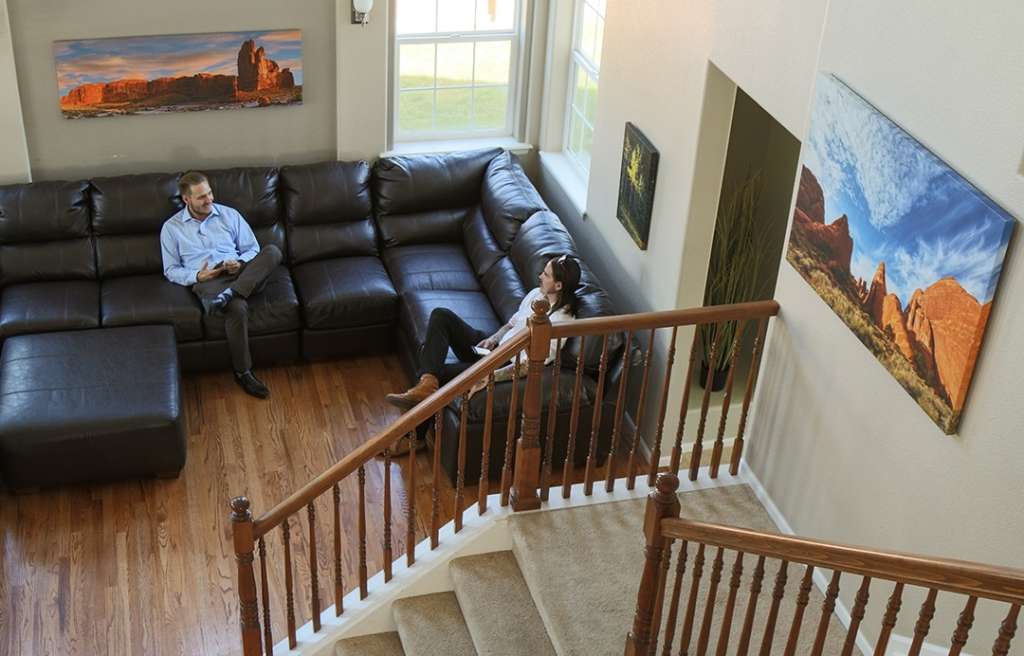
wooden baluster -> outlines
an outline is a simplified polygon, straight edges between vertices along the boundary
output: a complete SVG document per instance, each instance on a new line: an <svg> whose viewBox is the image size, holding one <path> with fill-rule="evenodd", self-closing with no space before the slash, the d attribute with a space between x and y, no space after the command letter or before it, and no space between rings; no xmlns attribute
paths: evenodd
<svg viewBox="0 0 1024 656"><path fill-rule="evenodd" d="M645 352L640 393L638 401L634 433L627 468L627 489L631 490L635 488L636 470L636 455L641 437L641 432L649 380L650 367L655 335L655 329L650 329L647 348Z"/></svg>
<svg viewBox="0 0 1024 656"><path fill-rule="evenodd" d="M290 540L290 526L289 519L285 518L281 523L284 552L285 574L286 606L286 615L288 639L290 649L294 649L297 643L296 636L296 624L294 604L293 579Z"/></svg>
<svg viewBox="0 0 1024 656"><path fill-rule="evenodd" d="M673 326L672 330L667 358L665 374L659 404L659 410L648 473L648 486L653 484L660 464L661 452L661 444L667 407L668 395L670 388L675 355L678 326Z"/></svg>
<svg viewBox="0 0 1024 656"><path fill-rule="evenodd" d="M904 586L903 582L897 582L887 604L886 612L883 618L881 631L875 647L874 656L885 656L889 640L892 632L896 624L898 614L902 604L902 594Z"/></svg>
<svg viewBox="0 0 1024 656"><path fill-rule="evenodd" d="M1020 604L1013 604L1000 626L998 636L993 646L993 656L1007 656L1010 646L1012 640L1015 635L1017 627L1017 621L1021 608Z"/></svg>
<svg viewBox="0 0 1024 656"><path fill-rule="evenodd" d="M678 618L680 596L682 587L682 583L686 570L688 554L687 553L688 543L685 541L681 541L675 576L673 591L668 615L666 619L666 634L662 656L671 656L671 650Z"/></svg>
<svg viewBox="0 0 1024 656"><path fill-rule="evenodd" d="M416 497L417 493L416 484L417 456L415 430L405 437L409 440L408 479L406 497L406 524L407 528L406 541L406 557L407 567L411 567L415 562L416 530ZM435 449L440 449L439 441L435 440ZM435 425L435 431L440 430L439 425Z"/></svg>
<svg viewBox="0 0 1024 656"><path fill-rule="evenodd" d="M788 577L788 561L782 560L776 577L772 595L772 600L762 640L760 651L760 656L770 656L771 652L780 605L785 593L785 588Z"/></svg>
<svg viewBox="0 0 1024 656"><path fill-rule="evenodd" d="M384 503L383 514L384 528L383 545L384 574L385 582L389 582L393 575L392 517L391 482L391 453L389 448L384 450Z"/></svg>
<svg viewBox="0 0 1024 656"><path fill-rule="evenodd" d="M612 492L615 484L615 459L619 446L619 439L626 400L626 393L630 369L629 361L631 352L632 336L632 330L627 330L623 355L624 363L617 396L615 414L608 458L605 486L606 492Z"/></svg>
<svg viewBox="0 0 1024 656"><path fill-rule="evenodd" d="M705 603L704 614L699 635L696 654L702 656L706 653L709 642L711 626L714 612L714 606L724 564L724 549L719 547L712 565L708 595Z"/></svg>
<svg viewBox="0 0 1024 656"><path fill-rule="evenodd" d="M368 595L367 558L367 540L365 494L365 468L361 465L357 472L358 488L358 535L359 539L358 562L358 567L360 590L360 599L365 599ZM410 466L416 461L411 460Z"/></svg>
<svg viewBox="0 0 1024 656"><path fill-rule="evenodd" d="M676 493L679 483L676 477L663 474L656 483L656 489L648 495L645 511L644 532L646 541L644 567L638 592L636 608L632 628L627 637L625 649L625 656L646 656L650 649L652 622L658 583L662 570L662 552L668 544L668 540L661 533L661 521L666 518L678 518L681 504Z"/></svg>
<svg viewBox="0 0 1024 656"><path fill-rule="evenodd" d="M344 588L342 567L342 563L340 497L340 486L336 483L332 486L332 490L334 517L334 582L335 612L336 616L340 616L344 610L343 606Z"/></svg>
<svg viewBox="0 0 1024 656"><path fill-rule="evenodd" d="M766 557L762 555L759 557L752 576L749 598L739 644L737 649L736 656L747 656L753 631L753 623L760 594L765 570L765 563Z"/></svg>
<svg viewBox="0 0 1024 656"><path fill-rule="evenodd" d="M556 342L556 353L550 378L551 384L545 439L545 443L540 478L540 495L543 502L549 499L550 491L553 455L557 422L559 393L559 382L561 367L562 340L560 337Z"/></svg>
<svg viewBox="0 0 1024 656"><path fill-rule="evenodd" d="M735 605L743 571L743 560L744 556L743 552L737 551L736 557L732 571L725 613L723 617L719 634L716 652L716 656L725 656L727 651L733 617L735 610Z"/></svg>
<svg viewBox="0 0 1024 656"><path fill-rule="evenodd" d="M751 369L748 373L748 377L737 435L733 443L729 473L735 477L738 473L743 449L745 427L749 409L758 375L763 345L767 328L767 317L760 320L753 348Z"/></svg>
<svg viewBox="0 0 1024 656"><path fill-rule="evenodd" d="M861 585L856 594L854 607L851 613L851 619L841 656L850 656L853 650L860 624L863 619L869 598L870 577L863 577Z"/></svg>
<svg viewBox="0 0 1024 656"><path fill-rule="evenodd" d="M804 575L799 589L794 617L791 626L786 647L784 653L785 656L792 656L795 654L800 632L802 627L803 616L808 605L814 567L809 565L806 566Z"/></svg>
<svg viewBox="0 0 1024 656"><path fill-rule="evenodd" d="M309 527L309 559L310 575L311 597L311 616L314 632L318 632L321 627L317 553L315 510L314 502L310 501L307 505L307 516Z"/></svg>
<svg viewBox="0 0 1024 656"><path fill-rule="evenodd" d="M964 609L959 616L956 628L952 636L949 656L959 656L968 639L969 631L973 624L976 605L978 600L976 596L970 595Z"/></svg>
<svg viewBox="0 0 1024 656"><path fill-rule="evenodd" d="M517 352L514 362L511 382L512 386L508 420L506 427L506 438L501 483L501 498L500 503L503 507L508 506L513 478L513 458L516 435L516 424L517 420L519 391L518 386L518 375L521 358L521 352Z"/></svg>
<svg viewBox="0 0 1024 656"><path fill-rule="evenodd" d="M720 324L714 324L716 333L712 346L712 350L709 358L708 373L705 384L697 433L694 442L689 465L689 480L696 481L701 462L704 437L716 365L721 343L725 332Z"/></svg>
<svg viewBox="0 0 1024 656"><path fill-rule="evenodd" d="M705 544L699 543L691 575L691 585L681 638L680 654L687 654L691 640L700 581L703 575L703 568L705 560Z"/></svg>
<svg viewBox="0 0 1024 656"><path fill-rule="evenodd" d="M463 394L460 412L459 441L457 463L457 472L455 498L455 516L454 523L455 533L461 532L463 525L463 516L464 476L467 444L466 431L470 398L468 391Z"/></svg>
<svg viewBox="0 0 1024 656"><path fill-rule="evenodd" d="M538 492L541 465L540 424L542 408L542 392L545 363L551 351L551 337L552 327L548 316L549 304L543 300L535 300L531 307L533 314L527 320L530 336L525 388L523 394L522 421L516 444L516 469L510 497L513 511L533 510L540 507L541 501Z"/></svg>
<svg viewBox="0 0 1024 656"><path fill-rule="evenodd" d="M658 637L660 633L664 599L664 595L671 558L671 549L673 540L667 538L662 554L661 565L655 597L655 603L652 615L652 620L651 639L648 646L647 656L656 656L658 641Z"/></svg>
<svg viewBox="0 0 1024 656"><path fill-rule="evenodd" d="M586 496L590 496L593 491L594 472L597 458L597 439L602 415L603 393L606 376L608 349L608 334L603 335L599 369L599 373L592 416L592 427L585 469L584 487ZM649 484L654 485L653 477Z"/></svg>
<svg viewBox="0 0 1024 656"><path fill-rule="evenodd" d="M441 461L444 409L442 407L434 416L434 443L432 455L432 480L431 503L431 550L436 549L439 544L440 516L440 496L442 469ZM414 461L410 460L410 466L414 466Z"/></svg>
<svg viewBox="0 0 1024 656"><path fill-rule="evenodd" d="M267 564L266 547L264 538L262 535L258 540L258 545L260 560L261 584L261 595L263 614L263 644L265 651L265 656L273 656L273 644L271 626L269 588L267 570Z"/></svg>
<svg viewBox="0 0 1024 656"><path fill-rule="evenodd" d="M255 544L253 518L250 509L250 502L245 496L232 498L230 505L232 511L230 518L232 529L233 544L236 559L240 618L240 625L244 656L258 656L262 650L256 585L253 567Z"/></svg>
<svg viewBox="0 0 1024 656"><path fill-rule="evenodd" d="M481 465L478 495L478 513L482 515L487 511L487 503L489 487L489 462L492 437L493 404L494 396L494 376L492 371L488 376L486 386L486 399L484 423L484 430L482 444Z"/></svg>
<svg viewBox="0 0 1024 656"><path fill-rule="evenodd" d="M680 469L682 450L682 442L687 414L693 378L693 374L698 346L700 342L700 335L699 326L694 326L694 334L691 346L686 377L683 384L683 394L680 406L680 410L675 441L671 455L670 470L678 475Z"/></svg>
<svg viewBox="0 0 1024 656"><path fill-rule="evenodd" d="M911 646L908 652L908 656L918 656L922 648L925 639L930 629L930 625L935 612L935 602L938 592L936 589L929 589L928 594L920 609L918 620L915 624L915 631Z"/></svg>
<svg viewBox="0 0 1024 656"><path fill-rule="evenodd" d="M744 335L747 322L740 319L731 349L729 359L729 369L726 382L718 431L713 447L709 473L711 478L717 478L724 445L724 438L732 393L734 376L740 344Z"/></svg>
<svg viewBox="0 0 1024 656"><path fill-rule="evenodd" d="M566 499L570 496L572 482L573 464L575 449L575 441L578 424L580 398L582 387L582 379L584 367L584 360L583 356L586 339L585 335L580 337L571 410L569 431L566 446L566 457L563 465L562 480L562 497Z"/></svg>
<svg viewBox="0 0 1024 656"><path fill-rule="evenodd" d="M812 656L820 656L822 653L839 592L839 582L841 574L840 570L834 570L822 605L822 610L812 651Z"/></svg>

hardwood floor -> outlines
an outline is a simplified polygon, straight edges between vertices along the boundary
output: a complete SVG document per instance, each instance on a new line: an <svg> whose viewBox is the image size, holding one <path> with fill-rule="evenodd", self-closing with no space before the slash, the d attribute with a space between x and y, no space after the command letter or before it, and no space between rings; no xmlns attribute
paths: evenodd
<svg viewBox="0 0 1024 656"><path fill-rule="evenodd" d="M234 555L231 550L228 499L241 493L249 497L256 516L399 416L382 398L405 383L397 358L385 355L260 370L273 395L268 401L254 400L240 391L226 372L186 376L183 390L188 432L188 461L178 480L151 480L64 488L17 496L0 492L0 655L193 654L233 654L240 653ZM375 460L367 467L368 569L371 575L382 567L384 460ZM304 512L292 521L291 540L295 579L296 621L300 625L310 617L309 529ZM324 608L333 603L332 505L329 493L316 503L320 599ZM343 566L346 591L357 585L356 482L348 479L342 484ZM274 640L284 637L284 577L280 531L273 531L267 538ZM407 457L396 459L390 473L393 497L394 556L404 553ZM417 462L417 541L423 538L429 525L430 460L422 453ZM454 494L446 486L442 506L443 521L451 518ZM475 488L468 488L467 500L475 498Z"/></svg>

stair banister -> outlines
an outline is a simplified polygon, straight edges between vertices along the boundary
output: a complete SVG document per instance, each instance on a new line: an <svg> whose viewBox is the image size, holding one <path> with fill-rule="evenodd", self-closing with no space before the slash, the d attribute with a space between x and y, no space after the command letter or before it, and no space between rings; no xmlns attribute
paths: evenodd
<svg viewBox="0 0 1024 656"><path fill-rule="evenodd" d="M535 510L542 504L538 494L541 459L541 452L539 438L542 395L542 379L545 363L550 351L552 325L548 316L549 305L546 300L538 299L532 305L533 315L527 320L530 333L529 355L526 386L524 390L521 433L516 445L514 479L510 500L514 511Z"/></svg>

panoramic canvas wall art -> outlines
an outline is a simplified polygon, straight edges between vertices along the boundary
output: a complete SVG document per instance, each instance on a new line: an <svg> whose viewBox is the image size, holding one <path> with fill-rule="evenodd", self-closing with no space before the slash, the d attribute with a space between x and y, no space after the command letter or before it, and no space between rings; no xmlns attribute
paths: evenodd
<svg viewBox="0 0 1024 656"><path fill-rule="evenodd" d="M648 243L659 157L659 152L634 124L626 122L617 209L617 218L640 248L646 251Z"/></svg>
<svg viewBox="0 0 1024 656"><path fill-rule="evenodd" d="M67 118L91 117L301 104L303 79L301 30L286 30L132 37L59 41L54 43L61 112Z"/></svg>
<svg viewBox="0 0 1024 656"><path fill-rule="evenodd" d="M818 80L810 133L804 146L802 168L787 259L946 434L956 431L982 342L1015 219L836 78L822 74Z"/></svg>

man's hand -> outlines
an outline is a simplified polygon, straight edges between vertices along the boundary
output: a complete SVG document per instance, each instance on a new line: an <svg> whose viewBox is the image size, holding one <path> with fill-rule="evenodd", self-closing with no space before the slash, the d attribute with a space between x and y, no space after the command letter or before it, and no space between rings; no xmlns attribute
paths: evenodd
<svg viewBox="0 0 1024 656"><path fill-rule="evenodd" d="M242 263L238 260L227 260L223 262L224 268L229 275L233 275L237 274L240 270Z"/></svg>
<svg viewBox="0 0 1024 656"><path fill-rule="evenodd" d="M209 267L209 261L206 261L198 272L196 278L197 282L203 282L214 279L224 273L225 269L224 263L222 263L216 267L212 268Z"/></svg>
<svg viewBox="0 0 1024 656"><path fill-rule="evenodd" d="M498 346L499 340L494 336L492 336L480 341L476 346L489 350L493 350Z"/></svg>

